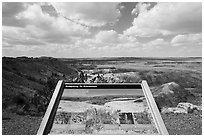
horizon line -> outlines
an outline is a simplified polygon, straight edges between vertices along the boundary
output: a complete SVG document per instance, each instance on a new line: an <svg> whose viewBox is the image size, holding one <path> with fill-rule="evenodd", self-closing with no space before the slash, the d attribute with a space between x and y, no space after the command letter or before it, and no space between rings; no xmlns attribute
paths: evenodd
<svg viewBox="0 0 204 137"><path fill-rule="evenodd" d="M112 56L96 57L61 57L45 56L2 56L3 59L3 57L14 58L24 58L22 57L29 58L44 58L42 57L47 58L57 58L61 59L59 58L63 59L61 58L77 59L90 59L97 58L95 59L106 58L202 58L202 56L167 56L169 57L165 56L164 57L154 56Z"/></svg>

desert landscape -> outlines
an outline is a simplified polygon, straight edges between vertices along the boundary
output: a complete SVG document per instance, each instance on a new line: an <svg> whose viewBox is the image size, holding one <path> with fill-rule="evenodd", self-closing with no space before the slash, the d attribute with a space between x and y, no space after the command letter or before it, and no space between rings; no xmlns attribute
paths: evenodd
<svg viewBox="0 0 204 137"><path fill-rule="evenodd" d="M79 58L79 65L81 69L87 76L87 82L92 82L101 83L105 82L112 83L134 83L141 82L141 80L147 80L148 83L155 98L157 105L161 112L163 119L170 134L201 134L202 130L202 109L202 59L197 57L183 58L136 58L132 57L126 58L120 57L122 58L107 58L80 60ZM192 108L192 110L186 110L180 109L179 103L183 102L188 102L184 108ZM179 125L184 122L183 126Z"/></svg>
<svg viewBox="0 0 204 137"><path fill-rule="evenodd" d="M36 134L44 113L49 102L49 98L44 98L52 95L52 92L55 87L57 81L63 79L68 82L76 82L81 80L88 83L137 83L146 80L149 85L166 126L169 134L202 134L202 128L202 61L200 57L192 58L118 58L82 59L68 59L62 58L58 59L52 58L29 58L25 57L19 58L8 58L4 57L3 60L3 123L3 134ZM111 99L114 103L114 98L107 100L103 99L99 102L93 99L91 103L107 104L111 105ZM85 105L88 109L90 104L86 102L86 99L82 98L82 102L78 102L78 107ZM184 106L178 104L181 103L190 103L190 107ZM17 128L13 125L17 125L23 128ZM31 128L23 131L24 127ZM83 72L84 77L80 76L81 72ZM26 126L29 122L32 126ZM33 125L31 121L37 123ZM38 65L37 70L34 66ZM73 102L68 104L73 104Z"/></svg>
<svg viewBox="0 0 204 137"><path fill-rule="evenodd" d="M58 81L62 80L67 83L140 83L144 80L147 82L159 111L166 127L170 135L202 135L202 129L202 16L203 2L199 0L195 2L156 2L129 1L91 2L59 2L55 1L39 2L2 2L2 98L2 135L34 135L38 133L38 129L47 109ZM79 95L72 91L72 96L62 97L59 110L51 134L110 134L109 128L112 134L157 134L152 123L148 110L144 109L142 97L125 96L119 97L113 94L108 94L104 89L96 95L94 91L90 97L88 93L81 91ZM72 123L76 117L82 118L80 120ZM126 105L132 105L130 113ZM100 117L106 117L109 121L103 121ZM77 106L81 109L77 111L73 105ZM72 108L69 111L66 107L67 105ZM110 119L116 119L111 122ZM134 112L137 108L138 112ZM129 122L133 124L125 124Z"/></svg>

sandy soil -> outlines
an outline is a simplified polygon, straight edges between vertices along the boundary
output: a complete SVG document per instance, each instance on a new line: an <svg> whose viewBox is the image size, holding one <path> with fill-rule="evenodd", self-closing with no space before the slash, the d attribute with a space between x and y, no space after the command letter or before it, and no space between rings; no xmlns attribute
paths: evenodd
<svg viewBox="0 0 204 137"><path fill-rule="evenodd" d="M75 112L83 112L87 110L87 109L94 108L98 109L106 107L108 108L112 108L114 110L121 110L121 112L143 112L145 110L145 106L143 102L139 103L134 103L134 100L122 101L113 101L105 103L105 105L104 106L100 105L91 104L86 102L77 102L73 101L61 100L58 109L58 111Z"/></svg>
<svg viewBox="0 0 204 137"><path fill-rule="evenodd" d="M134 103L134 100L129 100L131 101L114 101L105 103L104 107L105 106L108 106L113 108L117 110L121 110L121 112L142 112L146 109L145 108L143 101L142 103Z"/></svg>
<svg viewBox="0 0 204 137"><path fill-rule="evenodd" d="M61 100L58 108L58 111L74 112L82 112L86 111L86 110L91 108L93 107L98 109L104 107L100 105L98 105L90 104L86 102L81 102L69 101Z"/></svg>

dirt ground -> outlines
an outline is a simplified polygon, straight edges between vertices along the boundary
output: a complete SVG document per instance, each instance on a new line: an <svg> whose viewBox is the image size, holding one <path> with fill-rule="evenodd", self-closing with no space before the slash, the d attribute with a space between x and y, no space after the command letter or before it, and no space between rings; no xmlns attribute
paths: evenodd
<svg viewBox="0 0 204 137"><path fill-rule="evenodd" d="M17 114L4 111L2 113L2 134L5 135L33 135L37 134L37 131L39 127L42 120L42 117L38 117L24 116L17 115Z"/></svg>
<svg viewBox="0 0 204 137"><path fill-rule="evenodd" d="M202 112L200 111L198 112L196 112L188 114L162 114L162 117L166 127L170 135L202 135Z"/></svg>

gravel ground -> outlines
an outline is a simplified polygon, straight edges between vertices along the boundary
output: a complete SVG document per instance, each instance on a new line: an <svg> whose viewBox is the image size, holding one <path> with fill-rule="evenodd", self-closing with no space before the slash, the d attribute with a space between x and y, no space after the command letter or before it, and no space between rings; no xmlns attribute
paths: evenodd
<svg viewBox="0 0 204 137"><path fill-rule="evenodd" d="M23 116L15 114L16 113L5 112L7 111L2 111L2 134L5 135L33 135L37 134L37 131L40 125L42 119L43 118L39 117Z"/></svg>
<svg viewBox="0 0 204 137"><path fill-rule="evenodd" d="M196 112L187 114L172 114L174 113L166 114L162 114L162 117L166 126L167 129L170 135L202 135L202 111L198 111L200 112Z"/></svg>

